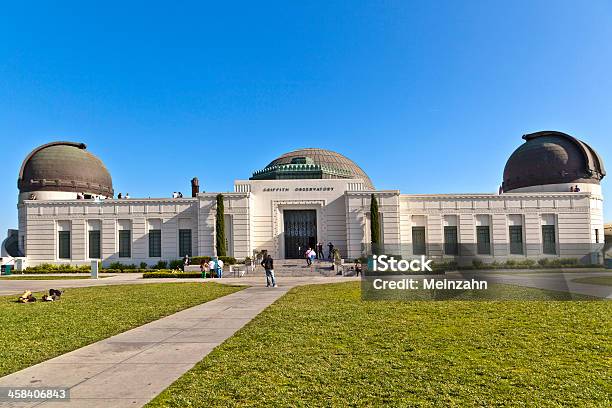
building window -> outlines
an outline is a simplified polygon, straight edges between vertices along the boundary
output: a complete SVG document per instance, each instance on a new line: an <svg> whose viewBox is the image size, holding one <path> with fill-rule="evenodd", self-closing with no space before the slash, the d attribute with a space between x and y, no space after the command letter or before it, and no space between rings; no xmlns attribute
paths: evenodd
<svg viewBox="0 0 612 408"><path fill-rule="evenodd" d="M71 240L70 231L58 231L59 255L59 259L71 259Z"/></svg>
<svg viewBox="0 0 612 408"><path fill-rule="evenodd" d="M131 230L119 230L119 258L131 258Z"/></svg>
<svg viewBox="0 0 612 408"><path fill-rule="evenodd" d="M457 226L444 226L444 250L446 255L458 255L458 247Z"/></svg>
<svg viewBox="0 0 612 408"><path fill-rule="evenodd" d="M511 254L524 254L523 244L523 240L522 225L516 225L514 226L509 226L510 253Z"/></svg>
<svg viewBox="0 0 612 408"><path fill-rule="evenodd" d="M542 225L542 231L543 253L546 254L556 254L556 248L555 225Z"/></svg>
<svg viewBox="0 0 612 408"><path fill-rule="evenodd" d="M491 254L490 237L490 229L488 225L486 226L476 226L477 240L477 254Z"/></svg>
<svg viewBox="0 0 612 408"><path fill-rule="evenodd" d="M191 229L179 229L179 256L182 257L186 255L192 256L192 233Z"/></svg>
<svg viewBox="0 0 612 408"><path fill-rule="evenodd" d="M150 229L149 232L149 257L161 257L161 229Z"/></svg>
<svg viewBox="0 0 612 408"><path fill-rule="evenodd" d="M413 255L426 255L425 232L425 227L412 227L412 235Z"/></svg>
<svg viewBox="0 0 612 408"><path fill-rule="evenodd" d="M89 259L101 259L101 236L99 230L89 230Z"/></svg>
<svg viewBox="0 0 612 408"><path fill-rule="evenodd" d="M595 229L595 243L599 243L599 230L597 229Z"/></svg>

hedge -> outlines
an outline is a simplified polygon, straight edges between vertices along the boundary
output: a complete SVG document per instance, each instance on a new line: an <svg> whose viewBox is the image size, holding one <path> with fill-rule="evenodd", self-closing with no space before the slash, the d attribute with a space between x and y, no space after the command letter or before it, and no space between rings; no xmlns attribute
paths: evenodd
<svg viewBox="0 0 612 408"><path fill-rule="evenodd" d="M29 269L21 271L13 271L13 273L18 274L89 274L92 272L89 270L75 270L77 269L69 270L59 270L55 269L49 270L41 270L37 269L35 270ZM144 273L146 272L157 271L153 269L122 269L124 270L116 269L100 269L98 273Z"/></svg>
<svg viewBox="0 0 612 408"><path fill-rule="evenodd" d="M90 272L92 266L88 265L84 265L76 266L69 264L53 264L46 263L35 266L25 268L27 269L23 272L30 273L48 273L39 271L50 271L57 273L77 273Z"/></svg>
<svg viewBox="0 0 612 408"><path fill-rule="evenodd" d="M200 265L202 261L206 262L207 264L211 259L211 257L207 256L198 256L190 258L191 265ZM228 256L221 256L217 258L220 259L224 264L229 265L235 265L237 262L236 258Z"/></svg>
<svg viewBox="0 0 612 408"><path fill-rule="evenodd" d="M183 272L161 271L157 271L155 272L147 272L143 274L143 278L147 279L148 278L201 278L202 274L199 272Z"/></svg>

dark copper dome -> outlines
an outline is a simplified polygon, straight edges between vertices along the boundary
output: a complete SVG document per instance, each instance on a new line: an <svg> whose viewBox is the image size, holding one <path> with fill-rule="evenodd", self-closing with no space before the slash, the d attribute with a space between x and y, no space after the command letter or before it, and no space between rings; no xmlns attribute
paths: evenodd
<svg viewBox="0 0 612 408"><path fill-rule="evenodd" d="M329 150L316 148L304 148L286 153L277 158L272 161L262 170L255 172L251 178L256 180L277 179L312 179L316 178L323 179L345 178L349 179L354 178L363 180L366 188L373 189L373 184L368 176L355 162L340 154Z"/></svg>
<svg viewBox="0 0 612 408"><path fill-rule="evenodd" d="M113 193L112 180L110 174L100 159L86 150L86 145L82 143L66 142L53 142L41 146L33 150L26 158L23 163L19 174L18 185L20 192L49 191L54 191L96 194L112 197Z"/></svg>
<svg viewBox="0 0 612 408"><path fill-rule="evenodd" d="M543 131L522 136L525 142L512 153L505 166L502 187L504 192L526 187L552 184L571 183L582 183L599 184L601 179L606 175L602 159L589 145L565 133L553 131Z"/></svg>

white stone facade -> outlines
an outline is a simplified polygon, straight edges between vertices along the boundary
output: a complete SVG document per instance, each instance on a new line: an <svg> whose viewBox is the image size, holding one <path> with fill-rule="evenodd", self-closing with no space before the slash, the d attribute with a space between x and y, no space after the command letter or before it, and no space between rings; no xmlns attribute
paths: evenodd
<svg viewBox="0 0 612 408"><path fill-rule="evenodd" d="M288 210L316 210L316 241L326 244L332 242L343 258L352 259L363 255L369 240L370 197L373 192L377 196L382 223L381 230L385 251L408 257L415 254L413 238L423 231L425 235L425 253L431 257L451 260L460 257L465 260L480 258L486 262L510 259L577 258L586 263L600 262L595 248L604 242L603 199L599 191L565 192L530 192L495 194L410 195L394 191L369 191L361 179L298 179L294 180L240 180L235 182L234 192L224 193L225 227L229 255L241 260L264 248L276 258L285 258L284 214ZM92 231L100 231L100 258L105 265L114 262L137 265L142 262L152 265L161 260L174 260L185 256L179 251L190 247L192 256L215 255L215 233L216 193L201 193L193 198L170 199L86 200L67 199L55 200L21 200L18 206L19 222L19 248L26 258L26 266L47 263L90 264ZM445 247L445 239L456 233L460 254L450 255ZM543 225L554 234L554 254L549 245L545 254L543 239ZM522 253L517 253L519 244L510 251L510 226L516 235L520 229ZM478 253L478 236L486 237L488 232L490 253ZM149 232L160 231L159 252ZM64 249L60 254L60 242L63 238ZM65 247L69 241L69 258Z"/></svg>

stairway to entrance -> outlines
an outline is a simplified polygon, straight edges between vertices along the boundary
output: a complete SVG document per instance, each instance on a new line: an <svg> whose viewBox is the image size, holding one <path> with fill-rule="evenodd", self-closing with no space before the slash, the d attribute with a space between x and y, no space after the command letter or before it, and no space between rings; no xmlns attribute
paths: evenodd
<svg viewBox="0 0 612 408"><path fill-rule="evenodd" d="M274 259L274 267L275 275L279 277L295 277L318 276L327 276L325 277L335 276L335 271L333 270L332 263L326 260L315 260L311 266L308 266L305 259ZM255 270L249 273L250 276L265 276L265 271L259 264Z"/></svg>

